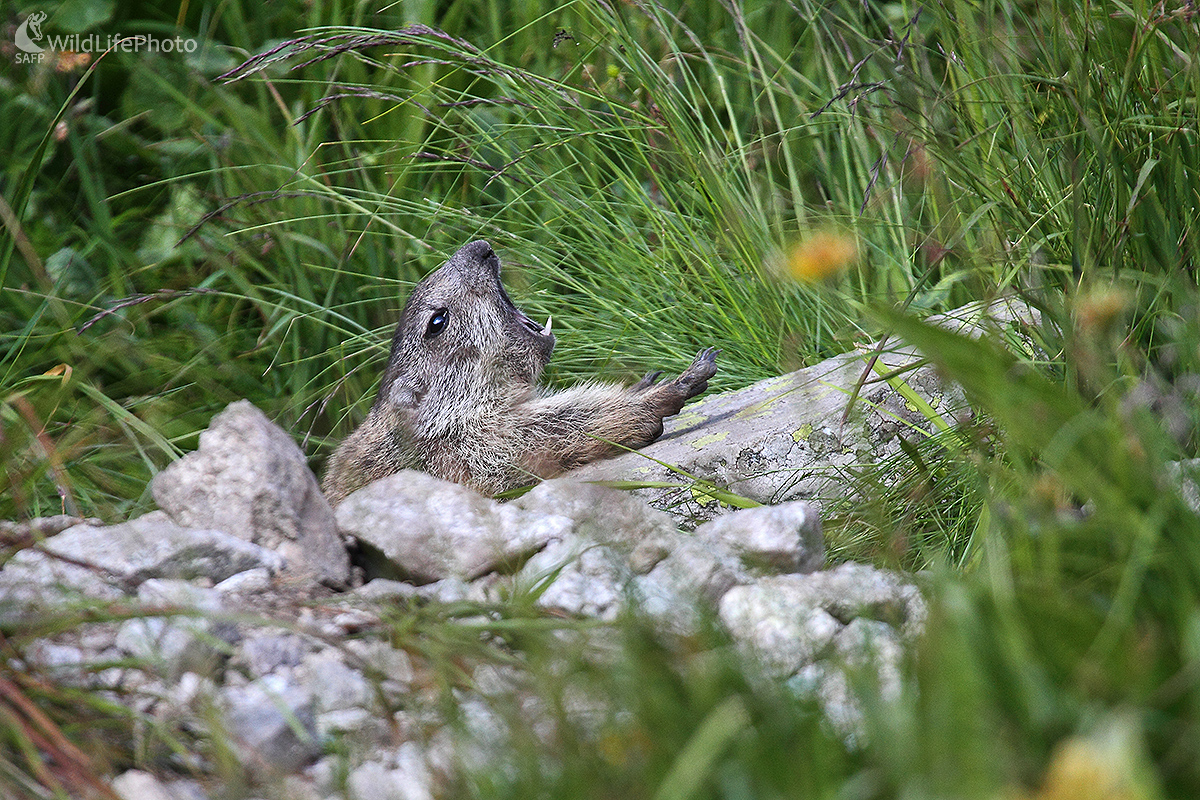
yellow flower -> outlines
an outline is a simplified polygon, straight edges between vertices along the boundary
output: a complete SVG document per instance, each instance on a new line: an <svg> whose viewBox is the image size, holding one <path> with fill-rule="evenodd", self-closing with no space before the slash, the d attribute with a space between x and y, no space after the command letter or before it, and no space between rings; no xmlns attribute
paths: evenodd
<svg viewBox="0 0 1200 800"><path fill-rule="evenodd" d="M787 260L787 267L792 276L801 281L812 282L834 275L855 261L858 255L856 243L852 236L828 231L820 231L813 234L792 249Z"/></svg>
<svg viewBox="0 0 1200 800"><path fill-rule="evenodd" d="M1016 795L1031 800L1159 800L1161 792L1142 749L1141 736L1136 724L1131 718L1117 715L1104 721L1088 735L1068 738L1058 745L1046 770L1041 789L1032 795Z"/></svg>
<svg viewBox="0 0 1200 800"><path fill-rule="evenodd" d="M1120 287L1093 287L1079 294L1075 304L1075 317L1080 332L1094 335L1108 332L1117 324L1121 322L1130 299L1127 293Z"/></svg>

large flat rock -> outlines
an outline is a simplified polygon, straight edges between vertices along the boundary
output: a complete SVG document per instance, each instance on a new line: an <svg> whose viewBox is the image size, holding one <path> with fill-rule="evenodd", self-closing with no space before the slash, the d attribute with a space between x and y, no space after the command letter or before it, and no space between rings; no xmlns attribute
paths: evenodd
<svg viewBox="0 0 1200 800"><path fill-rule="evenodd" d="M164 512L156 511L115 526L78 524L43 541L40 550L31 548L18 552L0 571L0 617L40 607L51 607L85 597L106 600L118 600L150 578L193 580L198 578L216 582L244 571L261 567L274 574L283 570L286 562L279 554L221 531L182 527L172 522Z"/></svg>
<svg viewBox="0 0 1200 800"><path fill-rule="evenodd" d="M728 510L666 464L744 497L770 505L801 498L818 504L844 495L853 483L851 472L859 465L875 464L899 453L901 436L916 440L936 432L938 423L954 425L959 414L969 413L960 387L941 380L913 349L896 342L879 350L874 346L838 356L786 375L766 379L740 390L706 397L665 422L664 436L650 446L567 473L572 479L588 481L624 481L677 484L680 488L645 488L637 491L654 506L698 523ZM973 305L930 321L968 333L1007 329L1019 333L1036 321L1036 313L1017 301L1003 301L989 306ZM867 377L852 407L849 402L865 372Z"/></svg>

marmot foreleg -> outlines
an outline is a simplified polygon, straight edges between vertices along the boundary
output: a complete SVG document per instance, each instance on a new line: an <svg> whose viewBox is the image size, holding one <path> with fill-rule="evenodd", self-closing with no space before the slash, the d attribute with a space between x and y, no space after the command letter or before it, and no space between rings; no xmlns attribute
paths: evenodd
<svg viewBox="0 0 1200 800"><path fill-rule="evenodd" d="M671 381L657 383L660 372L651 373L631 387L608 384L585 384L529 401L513 410L521 421L518 430L527 447L517 466L538 477L549 477L590 462L619 454L625 448L637 449L654 441L662 434L664 418L678 413L687 400L705 391L708 381L717 371L715 359L720 350L709 348L700 352L687 370Z"/></svg>

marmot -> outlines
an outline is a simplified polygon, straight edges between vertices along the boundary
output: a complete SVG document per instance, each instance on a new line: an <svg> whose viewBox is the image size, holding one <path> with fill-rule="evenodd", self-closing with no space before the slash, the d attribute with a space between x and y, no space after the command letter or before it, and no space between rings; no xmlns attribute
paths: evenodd
<svg viewBox="0 0 1200 800"><path fill-rule="evenodd" d="M471 241L415 287L400 316L378 396L365 421L341 443L330 459L321 488L333 505L370 482L406 468L416 468L491 495L622 452L618 445L637 449L662 435L663 418L678 413L685 401L704 391L715 372L717 349L703 349L685 372L669 382L657 383L660 372L651 373L631 387L589 382L552 394L541 394L535 385L555 346L550 320L539 326L512 303L500 280L500 260L486 241Z"/></svg>

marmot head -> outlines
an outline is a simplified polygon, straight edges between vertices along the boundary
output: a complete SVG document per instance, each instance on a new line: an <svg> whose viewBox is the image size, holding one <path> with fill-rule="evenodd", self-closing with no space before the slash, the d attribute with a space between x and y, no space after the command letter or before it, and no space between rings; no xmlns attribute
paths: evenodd
<svg viewBox="0 0 1200 800"><path fill-rule="evenodd" d="M486 241L478 240L461 247L445 264L422 280L414 289L401 314L377 403L389 403L402 412L417 415L413 421L422 433L432 434L431 426L444 433L452 429L455 420L493 397L514 397L523 389L531 389L551 356L555 342L549 319L545 326L536 323L513 304L500 281L500 261Z"/></svg>

